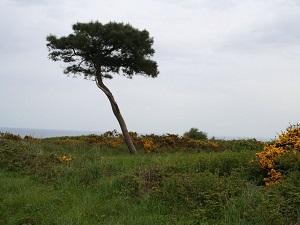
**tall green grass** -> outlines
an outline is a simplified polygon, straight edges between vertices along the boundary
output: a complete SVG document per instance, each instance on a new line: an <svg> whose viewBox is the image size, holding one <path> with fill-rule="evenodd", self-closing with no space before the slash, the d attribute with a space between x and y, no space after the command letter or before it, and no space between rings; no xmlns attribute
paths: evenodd
<svg viewBox="0 0 300 225"><path fill-rule="evenodd" d="M300 172L296 170L291 171L285 181L279 184L268 187L263 187L261 181L263 176L260 168L250 160L255 159L255 154L258 150L251 140L223 142L219 150L212 152L193 151L189 152L178 152L147 155L141 152L136 156L129 155L122 145L115 149L104 149L98 145L74 146L57 143L53 140L10 140L2 138L0 142L0 224L6 225L27 224L51 224L55 225L86 224L106 224L110 225L121 224L135 225L146 224L237 224L295 224L300 221ZM69 162L59 162L58 157L64 155L73 159Z"/></svg>

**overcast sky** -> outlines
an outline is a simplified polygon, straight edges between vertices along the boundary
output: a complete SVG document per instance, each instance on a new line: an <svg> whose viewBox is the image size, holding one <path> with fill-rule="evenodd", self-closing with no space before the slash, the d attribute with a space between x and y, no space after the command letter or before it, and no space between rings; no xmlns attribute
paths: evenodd
<svg viewBox="0 0 300 225"><path fill-rule="evenodd" d="M105 84L110 88L118 103L129 130L141 133L173 133L182 134L192 127L196 127L212 136L224 137L228 136L273 138L291 123L300 123L300 1L296 0L125 0L0 0L0 127L60 129L104 131L116 129L120 131L117 121L113 114L108 100L94 82L85 80L81 76L74 79L63 74L63 63L50 61L46 44L46 35L53 34L59 36L71 34L73 23L96 21L106 23L110 21L129 23L134 27L147 30L154 39L154 48L156 52L153 59L158 62L160 74L155 79L136 76L131 80L117 75L111 80L105 80Z"/></svg>

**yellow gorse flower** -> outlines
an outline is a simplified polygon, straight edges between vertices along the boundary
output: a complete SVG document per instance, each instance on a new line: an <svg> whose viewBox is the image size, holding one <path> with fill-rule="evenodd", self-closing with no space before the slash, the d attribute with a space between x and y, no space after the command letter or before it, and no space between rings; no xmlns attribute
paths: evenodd
<svg viewBox="0 0 300 225"><path fill-rule="evenodd" d="M150 154L153 147L154 142L153 138L146 138L146 137L142 139L141 142L143 143L143 147L144 147L146 153L149 154Z"/></svg>
<svg viewBox="0 0 300 225"><path fill-rule="evenodd" d="M260 166L268 171L268 177L264 179L265 185L268 186L273 183L279 182L282 178L282 173L275 170L276 163L278 162L279 158L285 155L290 153L295 154L300 150L300 125L296 124L287 128L286 132L279 135L279 139L275 141L272 145L265 144L264 149L262 152L256 154Z"/></svg>
<svg viewBox="0 0 300 225"><path fill-rule="evenodd" d="M67 157L66 155L61 155L63 156L59 156L58 159L60 162L69 162L73 160L71 157Z"/></svg>

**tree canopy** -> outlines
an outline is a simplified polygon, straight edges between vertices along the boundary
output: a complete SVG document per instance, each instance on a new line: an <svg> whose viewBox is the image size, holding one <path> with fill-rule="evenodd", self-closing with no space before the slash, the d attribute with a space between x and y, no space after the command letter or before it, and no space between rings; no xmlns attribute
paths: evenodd
<svg viewBox="0 0 300 225"><path fill-rule="evenodd" d="M191 128L189 131L184 133L184 136L186 136L192 139L201 140L207 140L207 133L199 130L198 128Z"/></svg>
<svg viewBox="0 0 300 225"><path fill-rule="evenodd" d="M73 33L69 35L58 38L54 35L47 36L47 46L50 52L48 57L55 61L62 61L68 64L64 71L65 74L84 75L86 78L96 76L97 72L104 78L112 78L112 74L120 74L130 78L135 74L153 77L158 76L157 63L149 58L156 52L152 49L153 38L149 36L149 32L145 30L140 31L129 24L110 22L104 25L97 21L88 23L77 23L73 25Z"/></svg>

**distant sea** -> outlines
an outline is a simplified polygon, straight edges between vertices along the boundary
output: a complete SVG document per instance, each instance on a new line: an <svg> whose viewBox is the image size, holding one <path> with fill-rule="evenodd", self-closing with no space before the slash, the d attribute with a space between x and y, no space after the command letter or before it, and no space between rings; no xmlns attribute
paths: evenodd
<svg viewBox="0 0 300 225"><path fill-rule="evenodd" d="M70 136L78 136L92 134L103 134L103 132L91 131L71 130L64 130L48 129L44 129L24 128L16 128L0 127L0 132L4 133L5 132L9 132L13 134L18 134L22 137L29 135L36 138L47 138L51 137Z"/></svg>

